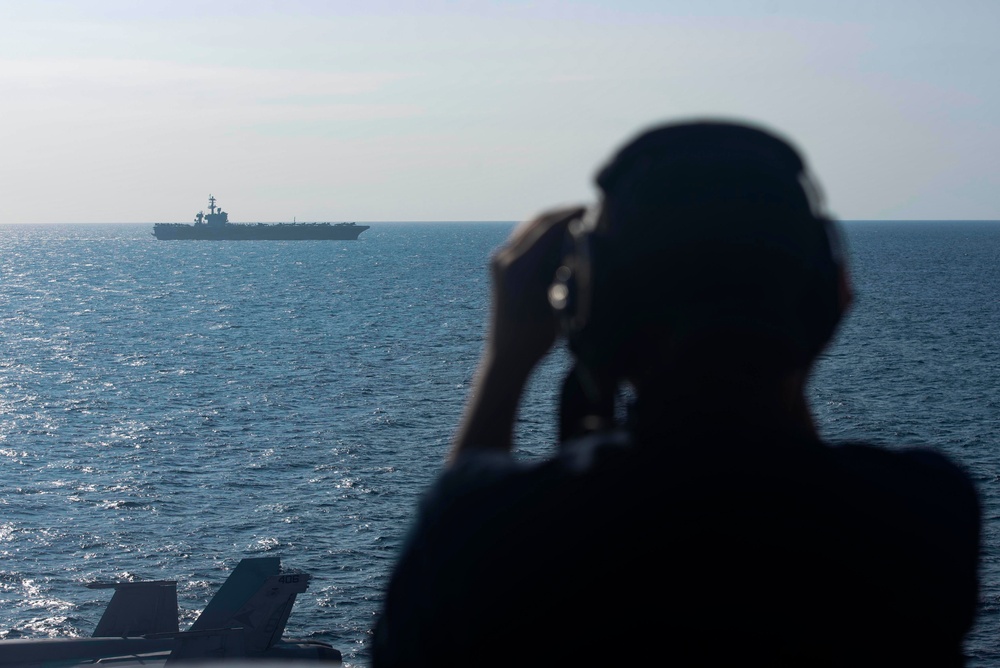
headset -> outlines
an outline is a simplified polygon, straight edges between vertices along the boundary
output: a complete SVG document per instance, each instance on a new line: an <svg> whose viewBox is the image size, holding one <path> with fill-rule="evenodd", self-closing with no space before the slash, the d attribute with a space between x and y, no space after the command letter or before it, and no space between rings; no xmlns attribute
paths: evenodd
<svg viewBox="0 0 1000 668"><path fill-rule="evenodd" d="M695 339L720 323L738 320L756 329L787 330L789 364L808 364L831 338L845 306L842 294L843 246L836 225L823 211L821 192L798 152L787 142L768 131L751 125L718 121L697 121L660 126L646 131L624 146L595 177L604 198L569 225L563 260L549 291L549 300L560 321L576 363L562 385L560 428L562 439L613 426L619 386L645 348L634 337L649 326L663 326L679 336Z"/></svg>

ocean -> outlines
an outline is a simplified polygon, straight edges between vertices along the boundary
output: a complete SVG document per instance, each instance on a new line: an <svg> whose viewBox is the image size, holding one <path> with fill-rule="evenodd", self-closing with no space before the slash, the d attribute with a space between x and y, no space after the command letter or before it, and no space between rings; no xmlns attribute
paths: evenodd
<svg viewBox="0 0 1000 668"><path fill-rule="evenodd" d="M474 374L489 306L488 257L513 227L508 223L376 223L355 242L157 242L148 224L0 226L0 637L86 636L92 632L109 597L107 591L85 589L85 582L130 579L176 579L183 624L194 619L240 558L255 555L281 556L284 567L309 572L315 579L296 604L286 634L331 642L354 667L368 665L370 634L388 575L421 492L440 470ZM865 440L890 446L925 444L939 448L970 471L985 506L980 612L966 649L972 666L1000 666L1000 345L1000 222L854 222L844 223L857 295L853 309L818 366L809 393L821 432L829 440ZM554 438L555 395L569 357L560 349L535 374L516 429L521 457L543 457Z"/></svg>

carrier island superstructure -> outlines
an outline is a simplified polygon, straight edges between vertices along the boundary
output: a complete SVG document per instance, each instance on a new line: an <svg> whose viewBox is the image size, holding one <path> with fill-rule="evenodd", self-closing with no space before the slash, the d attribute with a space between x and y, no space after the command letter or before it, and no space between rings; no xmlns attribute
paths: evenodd
<svg viewBox="0 0 1000 668"><path fill-rule="evenodd" d="M216 205L216 197L209 195L209 214L200 211L195 217L194 224L168 223L158 223L154 225L153 235L160 240L356 240L369 226L352 223L261 223L239 224L229 222L228 213Z"/></svg>

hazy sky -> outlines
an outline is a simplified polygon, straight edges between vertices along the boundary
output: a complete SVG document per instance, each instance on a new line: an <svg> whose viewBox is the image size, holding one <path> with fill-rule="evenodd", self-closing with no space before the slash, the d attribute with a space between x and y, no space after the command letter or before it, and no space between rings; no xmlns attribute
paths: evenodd
<svg viewBox="0 0 1000 668"><path fill-rule="evenodd" d="M517 220L552 204L593 199L592 174L613 149L640 128L665 120L701 115L752 119L779 130L803 148L835 214L847 219L1000 219L1000 1L864 0L649 0L575 2L235 1L0 1L0 223L189 221L213 192L235 222L297 220Z"/></svg>

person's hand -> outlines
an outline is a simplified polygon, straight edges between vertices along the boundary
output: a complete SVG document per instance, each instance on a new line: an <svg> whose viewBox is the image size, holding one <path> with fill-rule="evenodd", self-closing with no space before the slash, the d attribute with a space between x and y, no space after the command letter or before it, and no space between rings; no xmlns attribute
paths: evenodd
<svg viewBox="0 0 1000 668"><path fill-rule="evenodd" d="M518 226L504 247L492 259L493 301L489 334L472 393L453 443L450 457L453 462L465 451L487 449L509 453L513 447L513 434L518 404L528 378L535 366L551 348L558 334L558 322L548 301L548 291L560 262L568 225L585 210L579 207L548 212Z"/></svg>
<svg viewBox="0 0 1000 668"><path fill-rule="evenodd" d="M548 299L548 291L561 260L569 223L583 214L584 208L574 207L549 211L518 225L505 245L495 255L491 263L493 286L493 312L487 344L489 353L504 366L511 365L517 370L530 371L549 351L557 338L559 325Z"/></svg>

